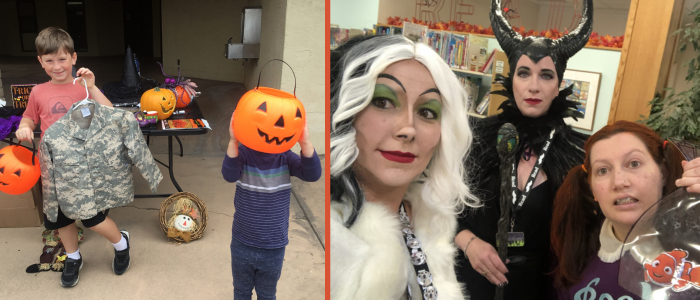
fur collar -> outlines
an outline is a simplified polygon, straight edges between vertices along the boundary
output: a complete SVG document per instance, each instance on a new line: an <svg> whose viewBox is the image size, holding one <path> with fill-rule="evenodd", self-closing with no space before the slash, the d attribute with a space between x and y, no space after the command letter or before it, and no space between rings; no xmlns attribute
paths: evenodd
<svg viewBox="0 0 700 300"><path fill-rule="evenodd" d="M416 275L401 232L402 227L396 212L392 212L384 206L375 202L366 202L352 227L346 228L344 224L350 210L342 203L332 201L331 208L331 298L340 300L351 299L405 299L406 285L410 283L414 298L420 298L420 290L416 280ZM416 236L421 243L422 249L426 254L428 266L433 276L433 285L437 288L440 299L464 299L461 285L457 282L454 270L454 258L456 251L453 241L456 224L455 214L444 215L428 208L420 198L420 191L416 188L412 188L405 199L411 203L413 215L411 221Z"/></svg>

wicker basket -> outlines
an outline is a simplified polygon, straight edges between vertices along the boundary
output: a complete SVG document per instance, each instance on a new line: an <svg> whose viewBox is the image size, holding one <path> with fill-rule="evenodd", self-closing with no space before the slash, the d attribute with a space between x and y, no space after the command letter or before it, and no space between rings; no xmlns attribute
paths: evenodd
<svg viewBox="0 0 700 300"><path fill-rule="evenodd" d="M207 213L207 209L203 202L195 195L191 193L187 192L180 192L172 195L162 202L159 215L161 228L163 232L167 234L168 230L166 215L167 211L171 204L182 198L187 198L191 200L195 203L198 208L201 215L198 227L191 235L191 240L195 240L201 238L206 228L208 216ZM173 237L172 239L181 242L185 241L179 237Z"/></svg>

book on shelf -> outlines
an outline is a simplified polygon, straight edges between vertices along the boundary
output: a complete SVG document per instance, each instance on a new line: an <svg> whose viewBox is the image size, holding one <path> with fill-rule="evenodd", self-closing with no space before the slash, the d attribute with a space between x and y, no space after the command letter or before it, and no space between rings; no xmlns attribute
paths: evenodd
<svg viewBox="0 0 700 300"><path fill-rule="evenodd" d="M207 121L203 119L176 119L174 120L161 120L163 130L175 130L198 129L202 128L211 129Z"/></svg>
<svg viewBox="0 0 700 300"><path fill-rule="evenodd" d="M493 72L492 71L491 65L492 66L496 51L498 50L494 49L489 56L485 63L480 70L480 72L489 74Z"/></svg>
<svg viewBox="0 0 700 300"><path fill-rule="evenodd" d="M448 45L451 39L452 35L452 33L446 32L444 32L441 38L442 38L440 51L439 53L443 60L447 62L449 53L449 47Z"/></svg>
<svg viewBox="0 0 700 300"><path fill-rule="evenodd" d="M488 54L488 40L489 39L471 34L468 37L469 41L467 46L468 64L468 70L473 71L477 71L481 69L486 62Z"/></svg>
<svg viewBox="0 0 700 300"><path fill-rule="evenodd" d="M447 62L450 67L453 68L465 70L467 67L466 53L467 39L464 35L452 34L448 46L448 58Z"/></svg>
<svg viewBox="0 0 700 300"><path fill-rule="evenodd" d="M467 93L468 97L468 101L472 106L476 103L480 87L482 83L482 78L478 77L467 77L457 76L461 84L465 89Z"/></svg>
<svg viewBox="0 0 700 300"><path fill-rule="evenodd" d="M417 43L421 43L425 41L426 34L429 27L422 25L413 23L405 21L403 25L403 29L402 34L409 39Z"/></svg>
<svg viewBox="0 0 700 300"><path fill-rule="evenodd" d="M442 31L428 30L426 34L427 44L432 48L439 54L440 54L442 47L441 45L442 41L442 37L444 33Z"/></svg>
<svg viewBox="0 0 700 300"><path fill-rule="evenodd" d="M331 35L331 44L329 48L334 49L346 42L349 38L349 29L335 27L331 27L330 31Z"/></svg>
<svg viewBox="0 0 700 300"><path fill-rule="evenodd" d="M477 114L483 115L487 115L490 99L490 92L487 92L478 105L475 110Z"/></svg>

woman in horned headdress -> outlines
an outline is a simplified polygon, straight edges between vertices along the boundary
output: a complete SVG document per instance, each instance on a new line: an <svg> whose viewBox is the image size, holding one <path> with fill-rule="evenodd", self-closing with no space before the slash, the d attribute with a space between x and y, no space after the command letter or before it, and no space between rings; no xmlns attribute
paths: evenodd
<svg viewBox="0 0 700 300"><path fill-rule="evenodd" d="M473 149L465 162L477 194L483 201L483 208L469 211L461 216L455 242L464 258L457 261L456 271L459 281L466 283L468 294L474 299L494 299L495 294L504 299L543 299L551 296L553 283L550 275L555 263L551 259L550 234L553 200L569 170L584 162L583 146L587 136L575 131L563 121L566 117L583 117L576 109L577 103L566 99L572 92L572 88L559 89L568 59L585 46L592 31L593 8L592 0L584 0L581 20L576 30L557 40L542 37L523 37L514 31L503 16L500 0L493 0L490 17L495 36L508 58L510 66L510 77L499 76L505 90L500 93L509 99L500 106L503 112L472 125L474 132ZM496 150L502 125L512 123L519 141L516 145L513 165L503 165ZM697 176L700 158L684 165L684 177L675 183L679 186L690 186L692 191L700 191ZM499 257L496 235L507 236L507 242L500 249L503 255Z"/></svg>
<svg viewBox="0 0 700 300"><path fill-rule="evenodd" d="M581 21L577 28L562 38L555 40L543 37L523 37L513 30L504 17L500 0L493 0L490 17L495 36L508 58L510 66L510 77L499 77L505 90L499 93L509 99L501 105L502 113L473 125L475 139L472 152L465 162L478 195L484 200L484 207L462 214L455 242L464 258L457 261L457 274L460 281L465 282L472 299L493 299L498 287L504 288L504 299L545 299L553 284L547 274L551 270L549 233L554 197L568 171L573 167L582 163L584 155L582 148L587 136L575 131L564 122L564 118L583 116L575 108L577 103L566 99L572 92L571 87L559 91L567 60L585 46L592 31L593 8L591 0L584 0ZM500 127L509 122L516 128L519 141L515 153L513 171L501 173L501 163L496 148ZM499 232L508 234L509 242L501 247L507 247L505 263L498 255L496 237ZM501 183L504 178L508 185L507 202L501 203ZM510 183L511 177L517 183L517 189L511 189ZM511 195L517 195L515 205Z"/></svg>

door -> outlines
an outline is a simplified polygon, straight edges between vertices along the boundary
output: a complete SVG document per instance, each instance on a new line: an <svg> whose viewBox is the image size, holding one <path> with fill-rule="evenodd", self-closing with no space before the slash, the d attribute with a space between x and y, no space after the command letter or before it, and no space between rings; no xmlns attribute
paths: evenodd
<svg viewBox="0 0 700 300"><path fill-rule="evenodd" d="M152 0L123 0L124 34L125 50L128 45L138 57L153 57L153 39Z"/></svg>

